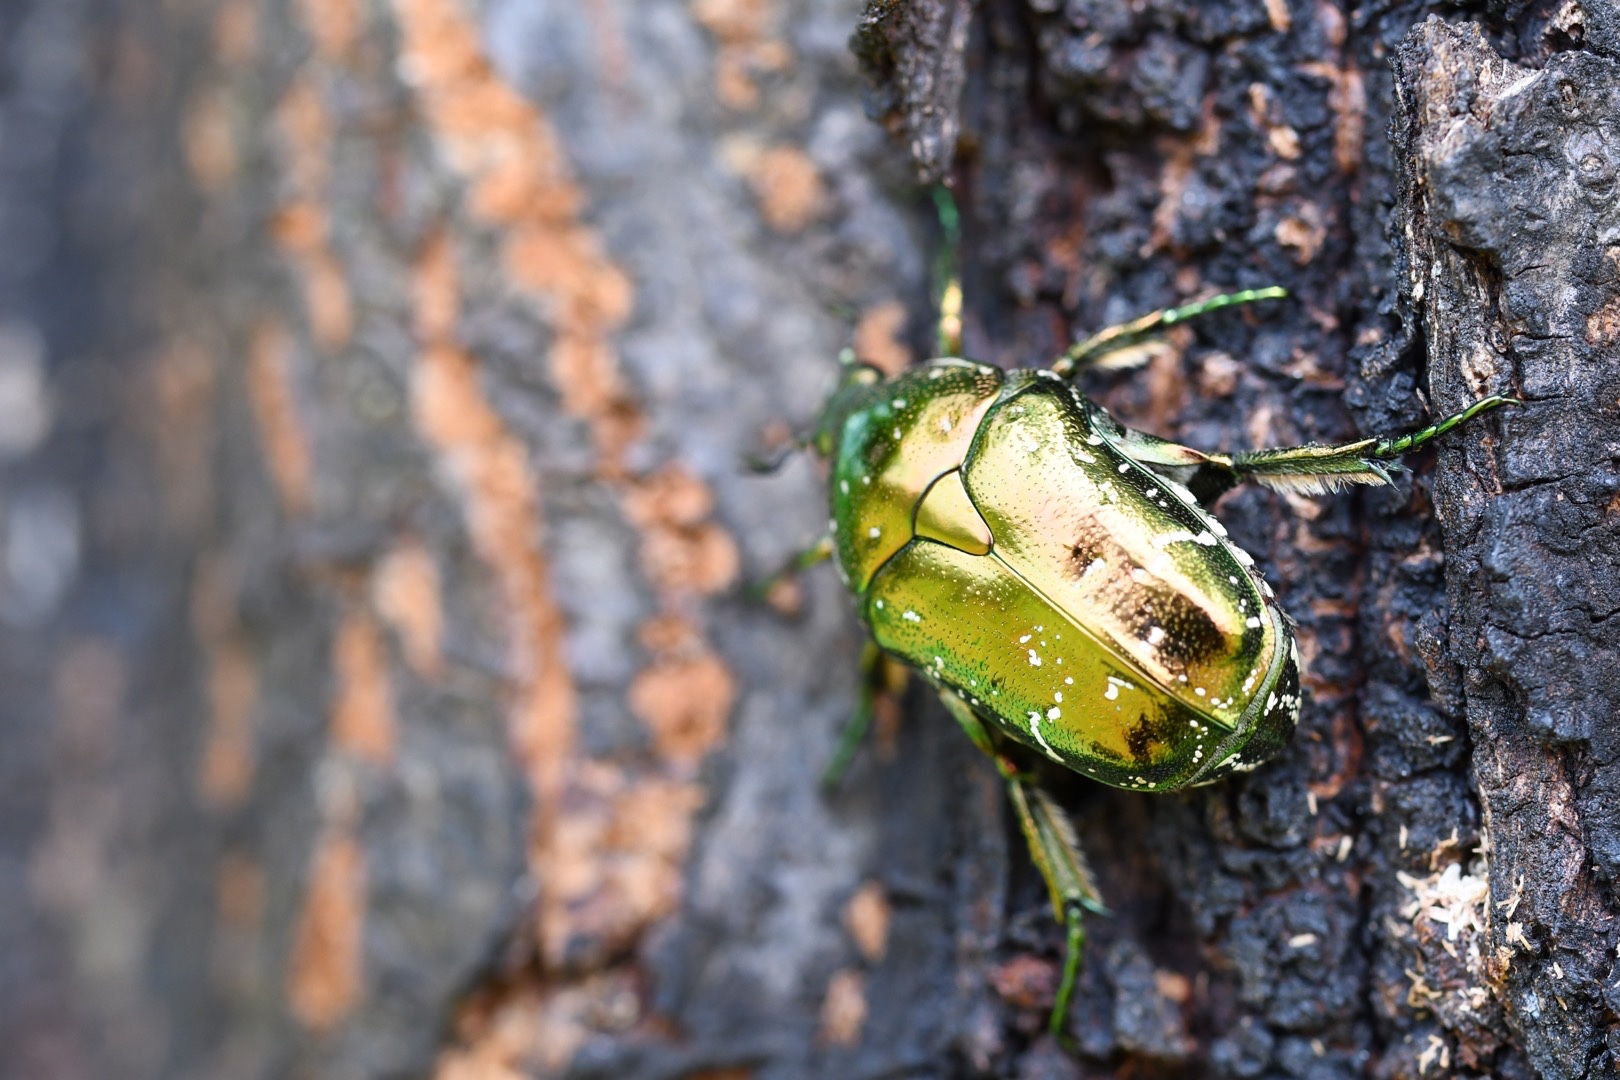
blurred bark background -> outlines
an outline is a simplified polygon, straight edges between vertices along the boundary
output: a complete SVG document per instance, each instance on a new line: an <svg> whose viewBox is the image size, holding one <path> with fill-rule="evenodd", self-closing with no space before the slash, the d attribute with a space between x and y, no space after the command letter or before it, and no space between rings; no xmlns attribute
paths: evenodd
<svg viewBox="0 0 1620 1080"><path fill-rule="evenodd" d="M1620 1051L1620 724L1620 470L1620 15L1609 0L1483 4L1029 0L592 0L11 0L0 15L0 1073L8 1077L603 1078L1613 1076ZM1060 942L991 770L922 696L889 718L837 797L822 798L815 779L851 706L859 635L832 573L808 574L785 615L742 590L816 535L825 513L813 462L746 477L743 456L813 415L844 343L887 365L926 355L932 224L920 177L952 179L964 209L969 353L1004 365L1042 362L1082 331L1218 290L1283 283L1292 299L1179 327L1145 370L1086 382L1122 419L1198 446L1237 448L1406 430L1492 391L1529 401L1449 437L1392 488L1311 500L1238 490L1219 509L1298 619L1310 690L1299 735L1280 760L1241 780L1178 796L1129 796L1056 775L1116 914L1092 920L1070 1056L1041 1034Z"/></svg>

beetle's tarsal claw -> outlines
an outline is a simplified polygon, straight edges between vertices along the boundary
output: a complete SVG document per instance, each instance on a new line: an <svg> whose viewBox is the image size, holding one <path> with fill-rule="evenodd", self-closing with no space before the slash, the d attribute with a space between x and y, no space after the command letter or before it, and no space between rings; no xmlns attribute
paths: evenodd
<svg viewBox="0 0 1620 1080"><path fill-rule="evenodd" d="M1085 937L1081 905L1076 901L1065 905L1064 919L1065 935L1065 950L1063 968L1048 1025L1049 1032L1061 1039L1064 1033L1064 1029L1080 966Z"/></svg>

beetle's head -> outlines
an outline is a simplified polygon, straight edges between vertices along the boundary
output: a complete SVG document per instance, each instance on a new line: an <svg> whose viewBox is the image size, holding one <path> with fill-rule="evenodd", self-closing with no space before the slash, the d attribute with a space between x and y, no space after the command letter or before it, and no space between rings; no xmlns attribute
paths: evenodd
<svg viewBox="0 0 1620 1080"><path fill-rule="evenodd" d="M824 403L809 445L820 457L829 458L835 453L846 422L850 416L868 404L872 389L883 381L884 375L877 367L858 361L853 350L846 348L840 352L841 375L837 386Z"/></svg>

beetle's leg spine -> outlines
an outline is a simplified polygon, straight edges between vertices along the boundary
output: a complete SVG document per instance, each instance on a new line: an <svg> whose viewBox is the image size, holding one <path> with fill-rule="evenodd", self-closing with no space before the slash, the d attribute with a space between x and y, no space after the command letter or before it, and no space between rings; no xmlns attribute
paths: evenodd
<svg viewBox="0 0 1620 1080"><path fill-rule="evenodd" d="M1151 335L1191 318L1233 306L1287 297L1286 289L1276 286L1219 295L1178 307L1159 310L1122 324L1107 328L1073 345L1051 365L1051 370L1063 378L1072 378L1082 367L1098 363L1103 356L1131 347Z"/></svg>

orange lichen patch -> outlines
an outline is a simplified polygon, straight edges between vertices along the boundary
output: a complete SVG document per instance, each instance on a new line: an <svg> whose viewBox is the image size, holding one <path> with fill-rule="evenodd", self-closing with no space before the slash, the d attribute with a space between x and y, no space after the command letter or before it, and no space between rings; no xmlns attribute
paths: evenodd
<svg viewBox="0 0 1620 1080"><path fill-rule="evenodd" d="M641 563L649 579L660 589L708 594L723 590L735 580L741 564L734 540L720 526L706 519L713 509L712 495L706 485L678 466L669 466L639 481L627 494L625 502L626 515L644 532Z"/></svg>
<svg viewBox="0 0 1620 1080"><path fill-rule="evenodd" d="M751 108L758 103L759 93L755 78L758 74L782 70L791 62L792 54L787 45L770 34L776 14L767 0L693 0L692 13L716 40L718 47L715 64L717 97L727 107L739 110Z"/></svg>
<svg viewBox="0 0 1620 1080"><path fill-rule="evenodd" d="M312 493L312 459L307 437L297 410L292 382L292 342L284 327L272 319L256 327L249 349L248 388L272 479L284 512L290 516L300 516L308 510Z"/></svg>
<svg viewBox="0 0 1620 1080"><path fill-rule="evenodd" d="M440 1061L440 1075L505 1076L522 1062L540 1061L546 1073L561 1071L590 1031L603 1030L603 1015L636 1016L636 994L599 992L589 968L631 948L650 924L671 914L678 903L693 817L704 797L683 757L635 774L577 753L574 691L562 655L562 621L548 590L534 477L523 446L491 406L480 384L478 365L456 342L456 255L442 235L425 244L413 276L422 354L412 383L417 426L463 494L473 544L496 579L507 618L518 696L512 725L536 795L531 863L542 888L537 904L539 959L549 985L535 994L521 985L495 995L541 1027L526 1056L487 1052L500 1036L468 1033L464 1051ZM696 479L671 472L636 479L625 451L640 434L643 418L620 373L612 338L634 307L633 283L580 218L585 203L547 117L498 77L482 50L477 26L454 0L393 0L401 37L401 66L446 170L463 187L462 204L474 220L495 230L506 280L546 315L552 331L549 365L566 412L586 423L597 451L597 477L625 499L626 515L644 531L643 558L666 611L729 582L737 573L735 545L713 522L710 492ZM665 646L654 648L654 669L677 676L658 702L730 701L736 691L695 628L670 617L651 621L650 639L667 629ZM670 719L669 738L684 756L719 737L725 714Z"/></svg>
<svg viewBox="0 0 1620 1080"><path fill-rule="evenodd" d="M348 281L330 247L325 199L330 169L332 123L314 79L305 74L293 82L278 105L275 117L288 185L295 194L272 222L272 237L291 256L300 276L313 338L326 351L335 351L347 344L353 333L353 305Z"/></svg>
<svg viewBox="0 0 1620 1080"><path fill-rule="evenodd" d="M149 365L150 381L147 388L155 409L141 408L136 414L152 417L147 431L154 445L167 520L182 534L200 524L211 502L213 485L211 449L217 372L213 359L200 343L181 337L171 342Z"/></svg>
<svg viewBox="0 0 1620 1080"><path fill-rule="evenodd" d="M1264 5L1267 13L1268 21L1272 29L1279 33L1287 33L1291 26L1291 16L1287 4L1287 0L1264 0Z"/></svg>
<svg viewBox="0 0 1620 1080"><path fill-rule="evenodd" d="M643 570L657 588L710 594L722 591L736 580L740 564L735 542L723 528L711 521L693 527L678 529L657 528L648 531L641 550Z"/></svg>
<svg viewBox="0 0 1620 1080"><path fill-rule="evenodd" d="M274 120L285 165L286 177L292 188L305 198L316 198L326 190L330 169L332 122L318 88L307 73L293 81L277 105Z"/></svg>
<svg viewBox="0 0 1620 1080"><path fill-rule="evenodd" d="M441 646L443 616L438 569L426 547L414 537L408 537L396 544L378 563L372 581L372 603L401 640L405 657L414 672L423 678L436 679L444 673Z"/></svg>
<svg viewBox="0 0 1620 1080"><path fill-rule="evenodd" d="M1050 961L1028 955L1018 955L993 969L990 975L990 981L997 994L1012 1007L1027 1010L1048 1009L1055 997L1059 975L1056 965Z"/></svg>
<svg viewBox="0 0 1620 1080"><path fill-rule="evenodd" d="M208 661L209 716L197 784L203 802L218 809L240 805L251 789L255 760L255 723L258 695L258 674L254 659L238 635L234 606L224 565L215 559L200 563L192 584L190 611L191 630Z"/></svg>
<svg viewBox="0 0 1620 1080"><path fill-rule="evenodd" d="M240 805L248 795L253 779L255 760L255 717L258 699L258 674L252 656L240 642L234 638L208 646L209 658L208 692L210 713L198 783L199 793L205 803L216 808L227 808Z"/></svg>
<svg viewBox="0 0 1620 1080"><path fill-rule="evenodd" d="M225 0L217 6L213 29L214 53L222 68L238 68L246 66L254 60L258 52L260 5L253 0Z"/></svg>
<svg viewBox="0 0 1620 1080"><path fill-rule="evenodd" d="M287 983L288 1005L303 1026L316 1031L330 1030L343 1020L360 998L363 973L363 940L366 882L364 851L347 831L332 829L321 837L312 859L308 884L294 940Z"/></svg>
<svg viewBox="0 0 1620 1080"><path fill-rule="evenodd" d="M512 282L541 296L552 315L556 338L550 355L554 379L569 412L590 422L604 475L622 475L622 453L639 433L639 412L627 397L609 339L630 313L633 293L629 278L607 257L595 235L577 219L584 200L570 176L554 130L539 111L495 74L482 50L476 27L452 0L394 0L402 31L401 64L411 79L448 166L468 184L467 206L479 220L505 228L502 258Z"/></svg>
<svg viewBox="0 0 1620 1080"><path fill-rule="evenodd" d="M411 279L412 310L418 339L425 342L450 341L455 333L459 309L459 289L453 250L448 232L438 229L425 240L414 264Z"/></svg>
<svg viewBox="0 0 1620 1080"><path fill-rule="evenodd" d="M540 916L541 955L549 970L565 970L582 944L588 955L606 956L627 948L653 923L675 912L681 892L682 868L690 847L692 817L701 805L705 793L694 783L650 777L631 780L619 768L600 762L577 762L543 857L548 878Z"/></svg>
<svg viewBox="0 0 1620 1080"><path fill-rule="evenodd" d="M450 344L435 344L422 351L413 379L412 396L416 426L439 453L462 491L473 544L496 577L508 623L509 650L518 697L513 717L513 738L525 762L544 818L559 792L565 763L574 746L574 688L563 658L561 618L551 594L548 568L539 546L540 517L535 478L523 443L510 433L483 393L474 359Z"/></svg>
<svg viewBox="0 0 1620 1080"><path fill-rule="evenodd" d="M310 36L318 54L327 61L338 61L346 57L359 37L363 16L360 0L298 0L296 7L299 21Z"/></svg>
<svg viewBox="0 0 1620 1080"><path fill-rule="evenodd" d="M1150 242L1143 255L1169 247L1182 207L1187 186L1193 174L1196 160L1194 147L1183 143L1171 143L1167 148L1164 168L1160 184L1160 197L1152 217L1153 224Z"/></svg>
<svg viewBox="0 0 1620 1080"><path fill-rule="evenodd" d="M729 669L712 653L689 658L658 662L640 672L629 689L629 704L632 712L647 725L659 755L672 764L694 766L722 740L737 690Z"/></svg>
<svg viewBox="0 0 1620 1080"><path fill-rule="evenodd" d="M337 750L373 764L384 765L393 760L396 738L396 724L385 648L376 623L368 613L353 609L346 615L334 639L332 665L337 684L331 719L331 739Z"/></svg>
<svg viewBox="0 0 1620 1080"><path fill-rule="evenodd" d="M1620 339L1620 293L1608 297L1588 315L1585 321L1585 339L1589 345L1604 348L1613 347Z"/></svg>
<svg viewBox="0 0 1620 1080"><path fill-rule="evenodd" d="M292 256L300 272L302 289L312 337L325 351L332 352L345 346L352 336L354 318L350 288L342 268L328 245L325 215L319 203L302 202L286 205L271 223L272 236L283 250Z"/></svg>
<svg viewBox="0 0 1620 1080"><path fill-rule="evenodd" d="M1252 121L1265 135L1268 145L1277 156L1285 160L1296 160L1301 152L1298 132L1287 124L1273 120L1271 115L1276 109L1275 101L1267 87L1260 83L1252 83L1249 88L1250 112Z"/></svg>
<svg viewBox="0 0 1620 1080"><path fill-rule="evenodd" d="M1328 80L1330 87L1328 101L1335 115L1334 144L1335 163L1343 173L1352 174L1359 169L1364 150L1367 103L1363 76L1358 68L1324 62L1314 62L1301 65L1300 71Z"/></svg>
<svg viewBox="0 0 1620 1080"><path fill-rule="evenodd" d="M886 951L887 939L892 911L882 885L875 881L866 881L852 896L843 911L843 921L862 957L870 963L882 959Z"/></svg>
<svg viewBox="0 0 1620 1080"><path fill-rule="evenodd" d="M782 146L766 150L748 176L759 201L762 215L770 227L781 233L794 233L802 230L816 218L825 200L825 188L819 172L809 156L796 147Z"/></svg>
<svg viewBox="0 0 1620 1080"><path fill-rule="evenodd" d="M1154 973L1155 987L1161 996L1179 1005L1184 1005L1192 999L1193 985L1191 980L1183 974L1165 969L1156 969Z"/></svg>
<svg viewBox="0 0 1620 1080"><path fill-rule="evenodd" d="M221 90L216 87L204 90L193 98L186 112L182 130L182 142L186 161L193 178L205 193L216 194L232 183L238 173L239 161L229 106Z"/></svg>
<svg viewBox="0 0 1620 1080"><path fill-rule="evenodd" d="M904 304L897 300L887 300L868 309L861 315L854 332L853 345L857 358L878 368L891 377L905 370L912 362L911 350L901 340L909 317Z"/></svg>
<svg viewBox="0 0 1620 1080"><path fill-rule="evenodd" d="M561 1075L584 1042L595 1033L625 1031L639 1019L640 1009L635 974L623 967L587 977L570 986L540 989L520 985L496 1002L466 1010L458 1017L456 1035L462 1047L441 1056L435 1067L435 1080L520 1080L525 1077ZM694 1080L696 1074L683 1074Z"/></svg>
<svg viewBox="0 0 1620 1080"><path fill-rule="evenodd" d="M1282 218L1275 227L1274 236L1280 245L1294 249L1296 261L1303 265L1312 261L1319 252L1326 238L1326 230L1321 218L1321 214L1314 203L1301 203L1298 208L1297 214Z"/></svg>
<svg viewBox="0 0 1620 1080"><path fill-rule="evenodd" d="M227 852L219 861L215 879L215 896L216 910L224 927L235 932L252 932L258 928L263 914L265 902L265 879L262 867L252 859L238 852Z"/></svg>
<svg viewBox="0 0 1620 1080"><path fill-rule="evenodd" d="M643 479L625 499L625 509L632 522L643 529L655 527L690 527L702 523L713 510L713 495L702 482L678 465L669 465Z"/></svg>
<svg viewBox="0 0 1620 1080"><path fill-rule="evenodd" d="M860 971L845 968L835 972L830 980L822 1005L818 1038L825 1044L836 1046L852 1046L858 1041L868 1015L865 979Z"/></svg>

